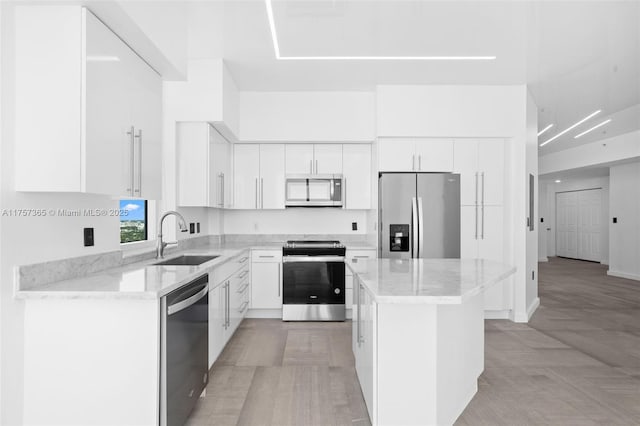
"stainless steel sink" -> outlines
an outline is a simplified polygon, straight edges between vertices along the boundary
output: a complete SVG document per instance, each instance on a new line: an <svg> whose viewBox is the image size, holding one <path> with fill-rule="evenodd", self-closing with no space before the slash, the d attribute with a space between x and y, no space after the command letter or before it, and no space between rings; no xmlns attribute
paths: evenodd
<svg viewBox="0 0 640 426"><path fill-rule="evenodd" d="M176 257L159 262L153 264L155 265L180 266L196 266L219 257L220 256L214 255L183 255Z"/></svg>

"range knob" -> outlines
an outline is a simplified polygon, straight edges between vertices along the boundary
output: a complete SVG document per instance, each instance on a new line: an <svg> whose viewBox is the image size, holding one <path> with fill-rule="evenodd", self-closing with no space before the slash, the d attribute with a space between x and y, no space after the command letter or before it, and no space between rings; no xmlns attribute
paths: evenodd
<svg viewBox="0 0 640 426"><path fill-rule="evenodd" d="M335 288L334 290L335 294L340 294L341 291L340 288Z"/></svg>

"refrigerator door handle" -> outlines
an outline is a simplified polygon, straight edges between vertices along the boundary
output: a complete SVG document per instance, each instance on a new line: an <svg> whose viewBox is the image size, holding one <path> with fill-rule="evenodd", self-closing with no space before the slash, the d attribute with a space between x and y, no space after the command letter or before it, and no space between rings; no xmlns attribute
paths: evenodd
<svg viewBox="0 0 640 426"><path fill-rule="evenodd" d="M418 237L419 230L418 225L418 219L417 202L416 197L412 197L412 239L411 243L412 247L412 258L418 258L419 256Z"/></svg>
<svg viewBox="0 0 640 426"><path fill-rule="evenodd" d="M417 205L418 215L418 258L421 258L423 256L424 240L424 226L423 207L422 198L418 197Z"/></svg>

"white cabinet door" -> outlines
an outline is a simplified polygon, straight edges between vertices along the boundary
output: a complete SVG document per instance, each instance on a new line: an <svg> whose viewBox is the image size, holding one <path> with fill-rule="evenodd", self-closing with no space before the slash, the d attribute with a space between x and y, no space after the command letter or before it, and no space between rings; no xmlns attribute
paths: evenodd
<svg viewBox="0 0 640 426"><path fill-rule="evenodd" d="M136 90L132 92L131 103L133 107L132 122L135 127L135 134L134 139L135 143L134 152L137 175L133 181L137 183L134 189L134 196L146 199L158 200L162 198L162 130L161 126L162 120L162 78L144 62L138 58L130 71L130 75L135 81Z"/></svg>
<svg viewBox="0 0 640 426"><path fill-rule="evenodd" d="M476 140L470 139L458 139L454 141L454 172L460 174L461 205L474 205L480 201L478 197L479 187L478 164L478 144Z"/></svg>
<svg viewBox="0 0 640 426"><path fill-rule="evenodd" d="M86 12L85 38L86 54L85 61L84 104L85 130L84 141L85 161L84 159L85 192L129 196L133 196L133 142L133 135L128 134L132 125L130 94L134 87L127 71L137 59L126 45L91 13ZM119 57L120 61L102 62L93 59L102 57ZM57 167L65 167L58 163Z"/></svg>
<svg viewBox="0 0 640 426"><path fill-rule="evenodd" d="M461 258L476 258L478 257L479 219L479 207L473 206L461 206Z"/></svg>
<svg viewBox="0 0 640 426"><path fill-rule="evenodd" d="M224 310L226 301L225 298L225 292L223 286L220 285L209 291L209 329L208 333L209 357L209 369L211 367L221 352L225 343L223 334L224 328Z"/></svg>
<svg viewBox="0 0 640 426"><path fill-rule="evenodd" d="M258 201L260 161L260 149L258 144L234 144L234 177L233 181L234 189L234 209L258 209Z"/></svg>
<svg viewBox="0 0 640 426"><path fill-rule="evenodd" d="M453 166L454 160L453 156L454 152L453 139L415 139L415 152L417 164L417 170L424 172L449 172L453 171Z"/></svg>
<svg viewBox="0 0 640 426"><path fill-rule="evenodd" d="M486 206L479 209L479 235L478 244L479 242L478 257L481 258L499 261L503 261L503 249L504 245L503 238L503 229L504 225L503 218L503 206Z"/></svg>
<svg viewBox="0 0 640 426"><path fill-rule="evenodd" d="M251 302L251 309L282 309L281 272L281 262L252 262Z"/></svg>
<svg viewBox="0 0 640 426"><path fill-rule="evenodd" d="M285 148L284 144L260 144L260 208L267 209L284 209L285 205Z"/></svg>
<svg viewBox="0 0 640 426"><path fill-rule="evenodd" d="M343 147L343 160L344 196L345 194L344 204L346 209L371 209L371 145L367 144L345 144Z"/></svg>
<svg viewBox="0 0 640 426"><path fill-rule="evenodd" d="M208 206L214 189L209 182L210 177L209 166L212 154L208 137L208 123L185 123L177 123L177 142L178 206Z"/></svg>
<svg viewBox="0 0 640 426"><path fill-rule="evenodd" d="M309 174L313 173L314 167L314 149L313 144L286 144L285 149L285 168L286 174Z"/></svg>
<svg viewBox="0 0 640 426"><path fill-rule="evenodd" d="M417 171L417 160L415 154L415 140L407 138L400 139L382 139L378 141L379 149L379 171Z"/></svg>
<svg viewBox="0 0 640 426"><path fill-rule="evenodd" d="M343 146L340 144L314 144L314 174L343 174Z"/></svg>
<svg viewBox="0 0 640 426"><path fill-rule="evenodd" d="M504 163L504 139L480 139L478 142L478 172L480 173L479 192L480 202L486 205L502 205L503 201Z"/></svg>
<svg viewBox="0 0 640 426"><path fill-rule="evenodd" d="M228 172L230 159L229 152L229 142L214 128L207 123L209 129L210 151L209 169L210 169L209 177L210 193L210 207L214 207L223 208L229 204L229 194L226 188L229 184L230 176Z"/></svg>

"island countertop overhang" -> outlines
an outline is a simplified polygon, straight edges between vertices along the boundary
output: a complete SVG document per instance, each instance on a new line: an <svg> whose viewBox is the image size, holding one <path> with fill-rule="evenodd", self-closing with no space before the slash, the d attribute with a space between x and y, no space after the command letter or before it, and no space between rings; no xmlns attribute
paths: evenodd
<svg viewBox="0 0 640 426"><path fill-rule="evenodd" d="M377 303L416 304L461 304L467 299L484 291L491 286L500 282L516 272L516 268L500 262L482 259L383 259L354 259L347 262L347 266L355 275Z"/></svg>

